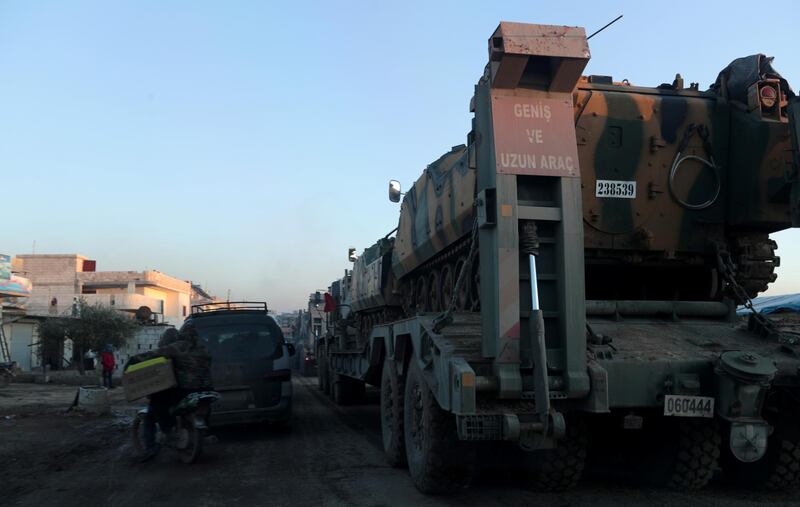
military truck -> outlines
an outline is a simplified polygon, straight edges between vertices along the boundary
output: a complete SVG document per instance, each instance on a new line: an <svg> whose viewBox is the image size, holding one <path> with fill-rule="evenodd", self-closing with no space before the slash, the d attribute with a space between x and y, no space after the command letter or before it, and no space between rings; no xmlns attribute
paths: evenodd
<svg viewBox="0 0 800 507"><path fill-rule="evenodd" d="M800 392L798 336L757 314L741 326L734 312L775 280L779 260L768 234L800 224L798 205L798 105L789 86L763 54L742 58L725 68L709 91L681 79L655 87L641 87L605 76L581 77L590 55L584 28L502 22L489 39L489 62L476 86L470 108L474 115L466 145L456 146L430 165L403 197L398 181L390 182L390 200L402 203L398 228L353 259L353 269L331 286L336 301L327 335L319 342L320 386L342 403L362 397L366 383L379 386L383 445L390 464L408 467L417 489L433 494L467 486L475 470L476 452L510 442L526 452L530 485L555 491L576 485L584 468L590 434L602 429L621 443L648 429L657 433L648 444L660 445L643 469L658 472L659 481L680 489L704 487L720 463L729 477L782 489L800 482Z"/></svg>

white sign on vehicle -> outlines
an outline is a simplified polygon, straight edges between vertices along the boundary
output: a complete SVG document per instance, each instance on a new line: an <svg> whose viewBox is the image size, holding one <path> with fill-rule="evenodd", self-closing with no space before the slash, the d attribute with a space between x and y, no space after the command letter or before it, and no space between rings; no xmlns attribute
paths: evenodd
<svg viewBox="0 0 800 507"><path fill-rule="evenodd" d="M712 418L714 415L714 405L715 399L712 397L696 396L680 395L665 395L664 404L664 416L692 417L701 417Z"/></svg>
<svg viewBox="0 0 800 507"><path fill-rule="evenodd" d="M609 198L621 198L634 199L636 196L636 181L603 180L596 180L596 197Z"/></svg>

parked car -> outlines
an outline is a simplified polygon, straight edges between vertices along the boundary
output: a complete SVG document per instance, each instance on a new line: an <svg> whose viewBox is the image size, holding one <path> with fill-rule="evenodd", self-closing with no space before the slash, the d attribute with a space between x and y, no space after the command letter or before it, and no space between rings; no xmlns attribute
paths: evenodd
<svg viewBox="0 0 800 507"><path fill-rule="evenodd" d="M227 302L193 305L191 313L184 322L184 327L190 323L195 327L201 339L207 346L212 357L212 378L215 390L223 396L214 406L211 418L211 426L239 423L265 422L286 426L290 424L292 409L291 356L295 354L294 346L286 342L276 321L268 315L266 303L240 302Z"/></svg>

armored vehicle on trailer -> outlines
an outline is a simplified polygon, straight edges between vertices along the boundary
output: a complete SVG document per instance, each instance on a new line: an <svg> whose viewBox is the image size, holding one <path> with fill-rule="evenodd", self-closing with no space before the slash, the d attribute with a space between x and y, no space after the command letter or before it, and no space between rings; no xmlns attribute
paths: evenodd
<svg viewBox="0 0 800 507"><path fill-rule="evenodd" d="M428 167L403 198L398 228L355 259L353 270L331 286L339 305L329 316L329 332L319 345L321 386L341 402L361 396L366 383L380 386L383 445L392 465L407 465L417 487L426 493L451 490L469 483L480 442L512 442L530 453L530 484L550 490L574 486L583 469L589 433L598 428L633 432L656 428L665 448L657 453L662 482L682 489L705 486L719 462L735 478L782 488L800 482L800 437L797 433L800 359L797 336L754 314L748 326L739 326L734 311L774 281L779 260L770 233L798 225L798 106L790 87L762 54L739 59L723 70L709 91L681 79L649 89L603 76L580 77L590 56L583 28L501 23L489 40L489 60L469 106L474 114L466 145L454 147ZM391 182L390 199L400 201L400 183Z"/></svg>

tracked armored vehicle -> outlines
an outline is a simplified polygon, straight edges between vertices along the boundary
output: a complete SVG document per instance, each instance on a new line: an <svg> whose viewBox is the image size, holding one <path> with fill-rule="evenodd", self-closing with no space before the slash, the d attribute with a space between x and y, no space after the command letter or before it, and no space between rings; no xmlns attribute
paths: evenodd
<svg viewBox="0 0 800 507"><path fill-rule="evenodd" d="M763 54L739 59L723 70L709 91L681 79L651 89L601 76L580 77L590 55L583 28L502 23L489 40L489 60L470 105L474 117L466 145L455 147L430 165L404 197L395 236L384 237L355 260L354 269L331 286L338 307L330 313L329 333L319 344L321 387L342 403L362 395L366 383L380 386L384 449L391 464L408 466L416 487L427 493L464 487L473 475L476 452L487 442L510 442L530 453L530 484L550 490L574 486L583 469L589 435L600 430L625 442L632 433L656 429L662 448L655 452L661 482L683 489L705 486L719 462L736 479L781 487L800 484L800 384L798 336L756 314L742 327L734 310L774 282L779 261L770 233L798 225L798 106L792 90ZM399 183L390 183L390 199L400 201Z"/></svg>

